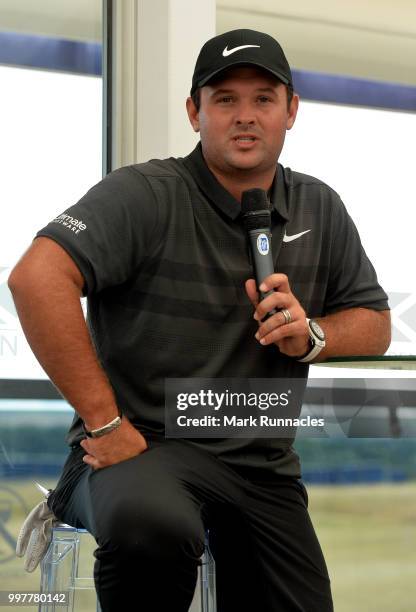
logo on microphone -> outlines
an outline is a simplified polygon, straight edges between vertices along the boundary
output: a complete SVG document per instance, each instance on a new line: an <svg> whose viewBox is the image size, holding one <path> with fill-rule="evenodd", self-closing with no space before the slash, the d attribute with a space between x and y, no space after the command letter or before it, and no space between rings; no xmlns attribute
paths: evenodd
<svg viewBox="0 0 416 612"><path fill-rule="evenodd" d="M263 233L261 233L257 238L257 248L259 253L264 256L268 254L270 249L269 239L267 235Z"/></svg>

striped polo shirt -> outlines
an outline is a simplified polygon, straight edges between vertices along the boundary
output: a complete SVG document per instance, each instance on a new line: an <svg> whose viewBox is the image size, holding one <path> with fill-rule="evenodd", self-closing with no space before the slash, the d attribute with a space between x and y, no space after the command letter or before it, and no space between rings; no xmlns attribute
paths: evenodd
<svg viewBox="0 0 416 612"><path fill-rule="evenodd" d="M88 324L97 355L112 385L120 409L147 438L164 434L164 383L166 378L307 378L308 366L280 353L276 346L261 346L254 337L257 327L243 283L253 276L239 203L217 180L207 167L199 144L189 156L131 165L115 170L87 192L80 201L59 215L36 235L50 237L67 251L79 268L85 281L84 293L88 298ZM278 166L270 194L272 214L272 247L275 270L287 274L292 290L310 318L357 306L380 310L388 309L387 298L363 249L356 229L337 193L318 179ZM190 444L202 446L230 464L271 470L279 474L300 476L300 467L291 439L267 438L191 439ZM83 436L80 419L76 414L67 437L69 445L77 444Z"/></svg>

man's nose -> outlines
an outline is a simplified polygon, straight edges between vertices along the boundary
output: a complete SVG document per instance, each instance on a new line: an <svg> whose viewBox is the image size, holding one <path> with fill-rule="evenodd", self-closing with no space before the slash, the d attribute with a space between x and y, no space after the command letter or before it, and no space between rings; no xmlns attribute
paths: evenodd
<svg viewBox="0 0 416 612"><path fill-rule="evenodd" d="M237 105L236 110L235 118L236 124L240 126L245 124L248 125L252 125L256 122L253 106L249 103L239 102L241 103Z"/></svg>

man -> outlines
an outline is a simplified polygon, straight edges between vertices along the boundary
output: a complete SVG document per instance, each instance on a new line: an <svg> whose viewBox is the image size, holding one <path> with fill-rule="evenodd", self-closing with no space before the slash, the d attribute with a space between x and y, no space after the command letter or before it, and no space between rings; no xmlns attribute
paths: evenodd
<svg viewBox="0 0 416 612"><path fill-rule="evenodd" d="M187 611L192 598L205 530L208 526L217 569L218 611L325 612L333 609L326 565L307 512L307 498L292 440L275 438L182 440L164 438L164 380L173 377L307 378L308 362L338 355L383 353L389 345L390 323L386 297L363 250L355 228L337 194L319 180L276 166L287 131L295 122L299 99L293 91L291 71L280 45L268 35L250 30L236 30L213 38L204 45L197 60L187 109L191 125L202 136L199 146L185 159L157 160L116 170L37 234L37 238L11 274L9 282L25 333L41 364L77 413L67 438L72 450L49 504L60 520L88 528L97 540L95 581L103 612L122 609ZM275 290L260 303L248 258L240 208L241 192L256 187L268 192L272 213L272 240L276 272L265 279L261 290ZM88 295L88 332L80 306L80 294ZM264 319L274 307L279 312Z"/></svg>

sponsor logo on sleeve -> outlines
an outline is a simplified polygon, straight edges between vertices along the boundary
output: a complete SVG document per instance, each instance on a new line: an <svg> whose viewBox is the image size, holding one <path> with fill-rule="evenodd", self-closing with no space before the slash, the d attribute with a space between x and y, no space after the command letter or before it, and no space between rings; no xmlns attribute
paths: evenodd
<svg viewBox="0 0 416 612"><path fill-rule="evenodd" d="M76 234L78 234L86 229L87 225L81 220L75 218L65 213L61 213L51 222L60 224L67 228Z"/></svg>

